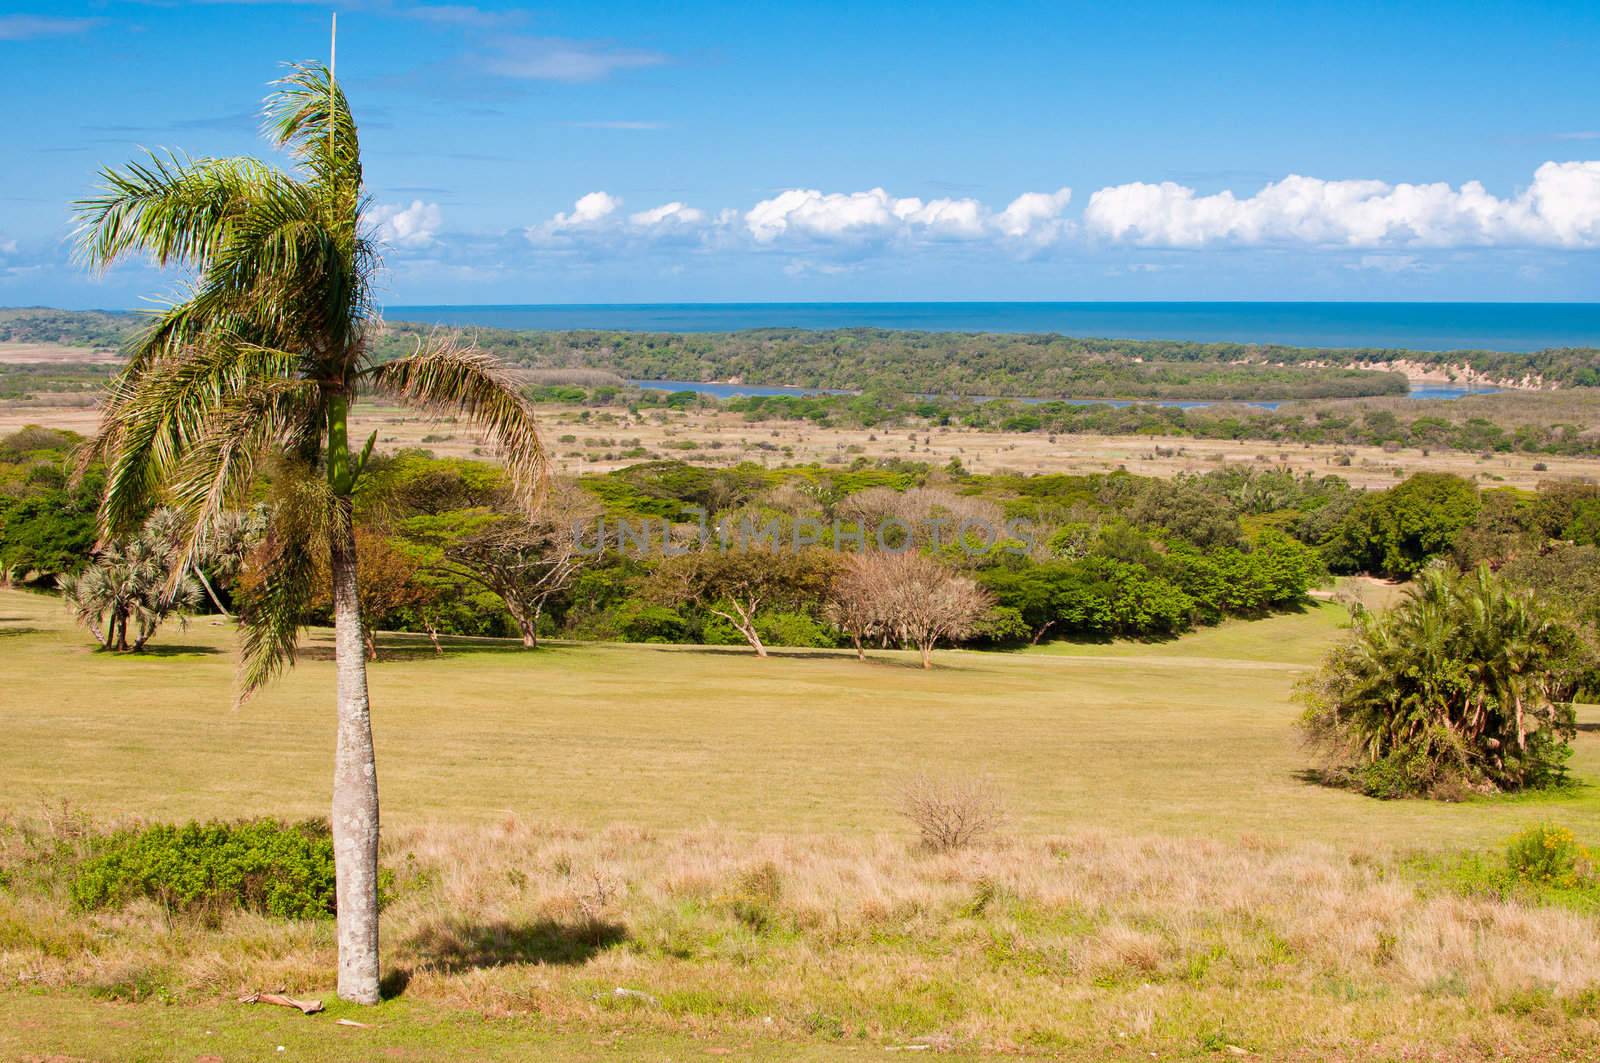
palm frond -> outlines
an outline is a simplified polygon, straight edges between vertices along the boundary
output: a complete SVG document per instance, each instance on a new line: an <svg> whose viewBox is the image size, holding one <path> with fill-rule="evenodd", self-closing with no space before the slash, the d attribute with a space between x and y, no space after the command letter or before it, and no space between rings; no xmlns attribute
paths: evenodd
<svg viewBox="0 0 1600 1063"><path fill-rule="evenodd" d="M241 651L237 679L236 704L242 704L295 661L297 637L315 585L318 559L328 554L332 524L340 510L325 479L307 466L284 465L275 478L267 529L249 564L261 579L242 598L240 610Z"/></svg>
<svg viewBox="0 0 1600 1063"><path fill-rule="evenodd" d="M304 447L307 435L315 433L321 390L315 382L299 379L254 381L210 414L201 437L186 451L170 486L170 504L181 519L182 531L176 542L173 572L181 574L197 559L200 545L229 508L241 504L256 474L260 462L275 453L295 453Z"/></svg>
<svg viewBox="0 0 1600 1063"><path fill-rule="evenodd" d="M293 380L299 375L300 359L295 354L249 344L232 343L220 336L210 346L194 347L135 376L119 379L108 400L104 448L109 458L106 493L101 512L102 533L129 526L150 504L160 484L175 473L184 454L203 439L212 414L251 384L265 380Z"/></svg>
<svg viewBox="0 0 1600 1063"><path fill-rule="evenodd" d="M362 176L357 128L345 97L329 69L321 63L291 64L289 75L275 82L276 90L265 103L265 131L276 147L285 148L311 170L323 184L354 196L360 188Z"/></svg>
<svg viewBox="0 0 1600 1063"><path fill-rule="evenodd" d="M76 203L78 256L95 268L103 269L129 254L147 253L161 266L175 265L201 267L228 238L233 221L261 197L295 187L292 179L260 161L246 157L186 159L170 154L164 158L152 151L146 160L132 163L124 169L103 169L101 193Z"/></svg>
<svg viewBox="0 0 1600 1063"><path fill-rule="evenodd" d="M535 511L547 488L548 466L532 409L503 365L478 350L461 348L448 341L437 340L415 355L370 367L364 372L374 389L435 416L462 415L486 432L504 461L512 488L519 504L530 512Z"/></svg>

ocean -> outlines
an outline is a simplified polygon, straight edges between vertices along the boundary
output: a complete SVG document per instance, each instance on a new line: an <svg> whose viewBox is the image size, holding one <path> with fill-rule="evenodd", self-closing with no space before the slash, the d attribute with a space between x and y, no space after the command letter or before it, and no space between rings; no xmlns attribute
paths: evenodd
<svg viewBox="0 0 1600 1063"><path fill-rule="evenodd" d="M1057 333L1079 337L1261 343L1309 347L1357 347L1426 350L1482 349L1524 353L1550 347L1600 347L1600 303L1112 302L855 302L847 303L738 303L386 306L386 319L452 326L476 326L513 329L714 332L773 327L815 329L866 327L914 330L1031 333Z"/></svg>

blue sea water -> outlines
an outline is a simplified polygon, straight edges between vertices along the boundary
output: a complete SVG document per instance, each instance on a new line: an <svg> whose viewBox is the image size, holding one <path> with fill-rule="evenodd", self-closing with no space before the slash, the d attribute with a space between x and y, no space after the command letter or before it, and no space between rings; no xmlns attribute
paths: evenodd
<svg viewBox="0 0 1600 1063"><path fill-rule="evenodd" d="M1110 302L856 302L852 303L751 303L599 304L496 306L390 306L384 311L388 320L517 329L705 332L774 327L818 329L856 327L943 331L1054 333L1080 337L1266 343L1311 347L1362 347L1425 350L1483 349L1522 353L1549 347L1600 347L1600 303Z"/></svg>

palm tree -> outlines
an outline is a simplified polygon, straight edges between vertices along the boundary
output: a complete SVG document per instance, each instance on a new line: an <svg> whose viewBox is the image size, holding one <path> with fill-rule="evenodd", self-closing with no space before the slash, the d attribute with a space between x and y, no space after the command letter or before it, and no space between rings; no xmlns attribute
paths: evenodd
<svg viewBox="0 0 1600 1063"><path fill-rule="evenodd" d="M379 323L371 291L380 260L366 209L357 129L346 100L329 68L298 63L266 100L266 134L296 164L287 172L252 158L182 158L169 154L102 171L102 194L79 203L81 256L98 269L138 253L193 277L179 298L155 314L131 346L127 366L113 384L92 450L109 469L100 519L106 537L137 523L157 497L184 514L186 533L173 569L182 572L227 508L238 505L258 471L270 465L275 504L257 558L263 578L241 609L240 700L291 664L318 557L325 558L332 576L337 668L337 734L331 816L337 875L338 995L368 1004L379 998L377 900L379 809L355 558L352 497L377 435L353 451L348 436L349 411L360 396L373 391L433 413L459 415L476 422L496 443L522 504L532 509L545 479L545 460L531 410L495 361L439 338L424 341L411 356L378 364L370 347Z"/></svg>
<svg viewBox="0 0 1600 1063"><path fill-rule="evenodd" d="M138 533L106 544L84 571L63 577L59 584L64 598L78 619L107 651L140 653L164 620L175 613L182 619L184 611L200 605L200 585L181 574L173 580L171 559L181 539L171 510L156 510ZM129 645L129 621L134 623L134 642Z"/></svg>

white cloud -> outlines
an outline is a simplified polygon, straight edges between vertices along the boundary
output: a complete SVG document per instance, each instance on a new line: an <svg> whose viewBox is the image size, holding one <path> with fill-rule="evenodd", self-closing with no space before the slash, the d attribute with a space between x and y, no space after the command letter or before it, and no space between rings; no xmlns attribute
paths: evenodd
<svg viewBox="0 0 1600 1063"><path fill-rule="evenodd" d="M1548 162L1539 167L1530 186L1512 198L1497 198L1475 180L1454 188L1445 183L1392 185L1376 180L1329 180L1291 175L1242 200L1229 191L1203 196L1183 185L1134 183L1104 188L1092 194L1083 215L1087 231L1105 239L1142 246L1195 247L1214 245L1302 245L1363 248L1401 247L1536 246L1583 248L1600 246L1600 162Z"/></svg>
<svg viewBox="0 0 1600 1063"><path fill-rule="evenodd" d="M943 198L927 201L914 197L894 197L879 187L862 193L826 193L811 189L791 189L756 204L743 215L747 231L757 243L768 246L783 240L825 243L862 244L889 241L978 241L1006 237L1042 245L1054 242L1066 229L1059 216L1071 195L1067 188L1054 193L1030 193L1019 197L998 214L972 198Z"/></svg>
<svg viewBox="0 0 1600 1063"><path fill-rule="evenodd" d="M622 204L622 200L603 191L595 191L578 198L571 213L557 213L546 227L554 231L597 226L616 212Z"/></svg>
<svg viewBox="0 0 1600 1063"><path fill-rule="evenodd" d="M629 221L632 225L645 228L651 228L661 226L694 226L703 223L706 217L703 211L674 201L652 209L635 213L629 216Z"/></svg>
<svg viewBox="0 0 1600 1063"><path fill-rule="evenodd" d="M426 247L433 243L435 235L442 224L442 212L436 203L413 200L409 206L394 204L381 204L372 208L369 217L376 227L378 239L397 247L412 249Z"/></svg>
<svg viewBox="0 0 1600 1063"><path fill-rule="evenodd" d="M713 221L704 211L676 201L625 215L621 211L623 199L603 191L595 191L580 197L570 211L557 213L547 221L524 229L523 234L528 241L541 246L612 250L654 242L682 244L706 239L715 228L727 226L726 214Z"/></svg>
<svg viewBox="0 0 1600 1063"><path fill-rule="evenodd" d="M509 35L497 39L493 46L498 53L483 60L484 69L492 73L515 79L584 82L602 80L618 70L655 66L666 62L666 57L659 52L615 47L604 42Z"/></svg>
<svg viewBox="0 0 1600 1063"><path fill-rule="evenodd" d="M1072 189L1064 187L1053 193L1024 193L1011 202L995 219L996 226L1008 237L1038 245L1051 244L1069 230L1070 223L1060 217L1070 201Z"/></svg>

